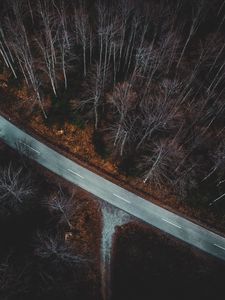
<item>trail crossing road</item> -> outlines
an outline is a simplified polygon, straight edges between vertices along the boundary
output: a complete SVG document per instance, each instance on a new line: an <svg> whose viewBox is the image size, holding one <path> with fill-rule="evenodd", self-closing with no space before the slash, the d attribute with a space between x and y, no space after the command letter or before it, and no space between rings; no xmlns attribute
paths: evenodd
<svg viewBox="0 0 225 300"><path fill-rule="evenodd" d="M26 152L32 154L32 158L48 169L69 181L107 202L152 225L169 234L218 258L225 260L225 238L206 229L186 219L156 205L144 199L109 181L81 166L60 154L21 130L6 119L0 116L0 138L11 147L17 150L26 150Z"/></svg>

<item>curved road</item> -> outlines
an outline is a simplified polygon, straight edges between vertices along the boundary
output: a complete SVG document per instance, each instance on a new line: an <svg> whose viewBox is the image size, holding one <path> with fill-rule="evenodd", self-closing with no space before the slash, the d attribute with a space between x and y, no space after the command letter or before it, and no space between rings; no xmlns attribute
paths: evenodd
<svg viewBox="0 0 225 300"><path fill-rule="evenodd" d="M45 167L98 197L136 217L170 234L179 239L221 259L225 260L225 238L187 220L142 198L107 180L84 168L53 150L18 128L4 118L0 116L0 138L7 144L16 150L20 149L32 154L32 158Z"/></svg>

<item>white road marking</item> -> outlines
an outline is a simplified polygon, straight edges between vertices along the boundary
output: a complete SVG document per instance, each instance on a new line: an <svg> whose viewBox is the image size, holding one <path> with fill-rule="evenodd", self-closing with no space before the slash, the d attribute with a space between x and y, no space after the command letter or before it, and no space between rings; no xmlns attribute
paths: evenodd
<svg viewBox="0 0 225 300"><path fill-rule="evenodd" d="M223 247L219 245L215 244L212 244L215 246L223 250L225 250L225 247Z"/></svg>
<svg viewBox="0 0 225 300"><path fill-rule="evenodd" d="M182 228L182 227L166 219L162 218L161 217L162 220L180 229Z"/></svg>
<svg viewBox="0 0 225 300"><path fill-rule="evenodd" d="M70 169L67 169L68 171L77 176L83 179L84 179L84 177L74 171Z"/></svg>
<svg viewBox="0 0 225 300"><path fill-rule="evenodd" d="M118 195L113 193L114 196L130 204L131 202Z"/></svg>
<svg viewBox="0 0 225 300"><path fill-rule="evenodd" d="M33 151L37 153L37 154L41 154L39 153L41 152L35 149L31 146L21 141L19 141L19 142L29 148Z"/></svg>

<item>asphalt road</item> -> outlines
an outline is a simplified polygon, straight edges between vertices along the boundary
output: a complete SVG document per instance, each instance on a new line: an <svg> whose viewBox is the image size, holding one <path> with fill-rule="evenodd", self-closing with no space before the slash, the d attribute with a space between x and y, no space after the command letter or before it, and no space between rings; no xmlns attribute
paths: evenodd
<svg viewBox="0 0 225 300"><path fill-rule="evenodd" d="M98 197L140 219L166 232L179 239L221 259L225 260L225 238L191 222L188 220L158 206L138 196L86 169L58 153L32 137L21 130L4 118L0 116L0 138L7 144L13 148L22 150L26 150L29 155L39 163L53 172L63 177L69 181Z"/></svg>

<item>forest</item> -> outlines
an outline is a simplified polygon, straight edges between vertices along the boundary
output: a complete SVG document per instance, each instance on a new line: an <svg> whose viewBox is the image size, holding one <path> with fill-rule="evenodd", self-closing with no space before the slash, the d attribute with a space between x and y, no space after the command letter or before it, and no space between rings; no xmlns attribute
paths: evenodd
<svg viewBox="0 0 225 300"><path fill-rule="evenodd" d="M69 123L82 129L91 125L93 129L92 139L96 153L115 164L121 174L135 178L140 178L144 184L158 190L168 189L179 199L191 205L219 209L224 215L225 181L225 134L224 130L225 94L225 39L225 1L219 0L212 1L208 0L142 1L128 0L102 1L68 0L9 0L1 2L0 15L0 60L2 77L1 82L1 90L13 86L22 91L25 85L31 94L28 106L32 113L41 115L43 123L48 125ZM14 105L1 97L2 106Z"/></svg>

